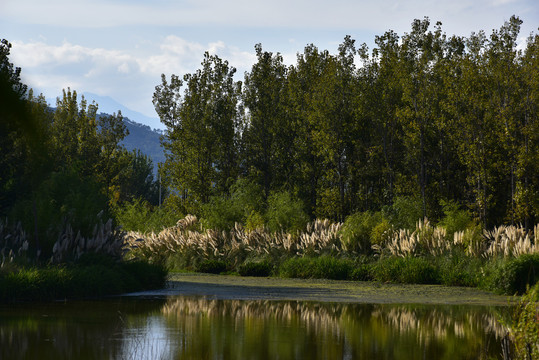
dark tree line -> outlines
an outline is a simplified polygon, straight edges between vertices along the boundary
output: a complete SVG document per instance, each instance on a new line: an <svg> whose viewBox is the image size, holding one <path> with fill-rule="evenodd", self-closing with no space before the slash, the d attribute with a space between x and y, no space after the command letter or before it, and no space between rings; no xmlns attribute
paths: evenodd
<svg viewBox="0 0 539 360"><path fill-rule="evenodd" d="M94 103L88 104L84 98L78 98L76 91L65 90L52 109L43 95L35 96L20 80L21 69L14 66L9 60L11 45L7 40L2 40L0 48L0 215L3 220L6 216L12 224L20 220L25 230L37 239L32 247L41 248L46 255L50 253L52 245L68 224L86 237L100 220L105 222L112 214L111 209L127 201L142 199L156 204L158 200L158 186L153 178L153 166L151 160L139 151L128 152L120 143L128 133L121 114L113 115L97 114L98 106Z"/></svg>
<svg viewBox="0 0 539 360"><path fill-rule="evenodd" d="M364 44L357 48L354 40L347 36L334 55L308 44L294 66L286 66L280 54L263 51L261 44L255 47L257 60L243 83L233 80L235 69L217 56L206 54L200 70L181 79L173 74L169 82L164 75L154 95L154 104L167 130L163 143L167 151L167 160L162 170L187 212L196 209L212 196L227 196L230 186L239 178L249 179L261 187L266 198L273 191L287 191L300 199L311 216L340 220L355 211L378 210L402 196L418 199L425 217L438 218L442 201L453 201L470 210L483 225L521 222L527 226L539 220L539 124L537 115L539 82L539 36L531 34L524 50L517 50L517 39L522 21L515 16L488 37L482 30L467 37L447 36L438 22L432 29L428 18L414 21L410 32L400 36L391 30L375 38L376 47L370 52Z"/></svg>

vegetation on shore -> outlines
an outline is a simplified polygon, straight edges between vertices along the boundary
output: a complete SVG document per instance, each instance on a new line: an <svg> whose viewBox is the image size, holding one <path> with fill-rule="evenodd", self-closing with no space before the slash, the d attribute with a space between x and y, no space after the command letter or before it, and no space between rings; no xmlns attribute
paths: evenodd
<svg viewBox="0 0 539 360"><path fill-rule="evenodd" d="M88 104L84 98L78 99L76 91L67 90L57 99L56 108L50 108L42 94L36 97L21 81L21 70L9 62L11 44L4 39L0 43L0 301L36 301L83 297L93 297L162 286L166 277L165 268L159 264L150 264L142 260L128 260L124 258L123 233L112 218L122 202L136 199L155 204L158 200L151 161L139 151L128 152L120 143L127 133L121 114L97 116L97 103Z"/></svg>
<svg viewBox="0 0 539 360"><path fill-rule="evenodd" d="M205 229L195 216L188 216L173 226L156 233L127 232L127 242L131 254L158 263L166 263L170 269L217 273L236 272L244 276L277 276L301 278L321 278L404 283L456 285L478 287L505 294L523 294L529 285L534 285L539 279L539 252L536 245L539 226L535 226L535 232L527 231L520 227L508 226L480 233L466 241L465 230L457 231L449 237L443 226L431 226L426 220L418 222L416 229L412 231L389 229L383 233L384 241L373 244L360 236L346 237L352 225L360 229L362 224L350 223L335 223L318 220L308 224L303 231L271 231L262 227L249 230L238 224L229 231Z"/></svg>

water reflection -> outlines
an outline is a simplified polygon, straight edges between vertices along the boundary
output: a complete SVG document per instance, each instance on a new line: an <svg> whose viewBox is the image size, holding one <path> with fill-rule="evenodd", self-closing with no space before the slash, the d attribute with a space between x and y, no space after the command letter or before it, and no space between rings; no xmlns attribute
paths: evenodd
<svg viewBox="0 0 539 360"><path fill-rule="evenodd" d="M0 358L19 359L196 359L298 359L302 358L349 359L456 359L500 358L499 343L506 331L496 320L510 309L504 308L462 306L339 304L292 301L261 301L215 300L197 297L173 297L162 301L135 301L128 299L110 301L24 306L0 308Z"/></svg>

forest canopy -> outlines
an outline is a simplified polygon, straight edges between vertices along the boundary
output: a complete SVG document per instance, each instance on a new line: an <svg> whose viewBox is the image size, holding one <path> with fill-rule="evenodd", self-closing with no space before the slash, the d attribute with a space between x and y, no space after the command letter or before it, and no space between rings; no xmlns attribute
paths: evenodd
<svg viewBox="0 0 539 360"><path fill-rule="evenodd" d="M184 213L209 214L220 206L226 207L232 220L246 221L260 211L260 204L245 205L234 214L234 200L248 189L250 198L260 198L262 203L281 198L300 206L309 217L342 220L351 213L380 210L402 205L418 216L438 220L448 206L469 210L484 227L505 223L521 223L528 227L539 220L539 124L537 114L539 87L539 36L531 33L522 50L517 45L522 20L513 15L507 22L487 36L483 30L466 37L446 35L440 22L432 27L429 18L412 21L410 32L402 35L389 31L375 38L376 47L370 51L365 44L358 46L350 36L345 37L335 55L308 44L292 66L285 65L281 54L264 51L261 44L255 46L257 60L241 82L236 79L235 70L226 60L206 53L199 70L191 74L164 76L155 91L153 103L167 130L162 142L166 152L166 161L161 170L163 179L174 192L175 203Z"/></svg>

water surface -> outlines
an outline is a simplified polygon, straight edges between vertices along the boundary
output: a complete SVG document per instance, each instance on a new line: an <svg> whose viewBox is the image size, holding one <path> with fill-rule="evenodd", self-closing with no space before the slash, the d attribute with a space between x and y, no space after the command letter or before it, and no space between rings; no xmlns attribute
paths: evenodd
<svg viewBox="0 0 539 360"><path fill-rule="evenodd" d="M507 315L509 307L465 305L443 305L338 303L294 300L253 300L221 299L205 296L170 296L163 298L124 297L98 301L80 301L35 305L4 305L0 307L0 359L338 359L460 359L501 358L500 339L506 332L497 319Z"/></svg>

